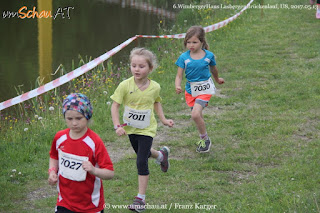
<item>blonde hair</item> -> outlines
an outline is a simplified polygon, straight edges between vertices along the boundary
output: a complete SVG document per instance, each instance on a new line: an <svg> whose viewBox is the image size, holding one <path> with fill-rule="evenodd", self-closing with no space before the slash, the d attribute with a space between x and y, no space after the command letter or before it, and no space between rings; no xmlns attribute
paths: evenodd
<svg viewBox="0 0 320 213"><path fill-rule="evenodd" d="M155 70L157 67L157 59L154 53L149 50L148 50L144 48L140 48L136 47L137 48L132 49L130 53L130 62L134 56L141 56L145 57L146 60L149 66L152 70Z"/></svg>
<svg viewBox="0 0 320 213"><path fill-rule="evenodd" d="M203 48L208 50L209 49L209 45L207 44L205 36L205 32L203 28L204 27L198 26L193 26L189 28L185 36L184 43L185 48L187 44L187 42L191 37L195 36L199 39L201 43L203 43L202 49Z"/></svg>

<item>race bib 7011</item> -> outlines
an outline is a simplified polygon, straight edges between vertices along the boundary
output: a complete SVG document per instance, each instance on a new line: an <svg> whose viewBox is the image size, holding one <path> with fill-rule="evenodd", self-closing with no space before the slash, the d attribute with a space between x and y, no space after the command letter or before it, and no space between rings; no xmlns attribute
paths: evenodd
<svg viewBox="0 0 320 213"><path fill-rule="evenodd" d="M151 116L151 109L143 110L139 110L133 109L127 106L125 106L125 110L123 116L123 121L133 127L141 129L148 128L146 127L150 126Z"/></svg>

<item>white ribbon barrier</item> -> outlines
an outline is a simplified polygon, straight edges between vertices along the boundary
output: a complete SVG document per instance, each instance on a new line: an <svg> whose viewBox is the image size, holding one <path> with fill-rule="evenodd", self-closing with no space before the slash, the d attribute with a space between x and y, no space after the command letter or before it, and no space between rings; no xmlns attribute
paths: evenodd
<svg viewBox="0 0 320 213"><path fill-rule="evenodd" d="M180 39L185 37L185 33L181 33L183 34L165 35L158 36L152 35L137 35L127 40L111 50L86 64L62 76L57 79L50 82L40 87L25 93L16 97L0 103L0 111L7 108L30 99L40 95L51 90L60 86L76 78L94 68L124 48L128 45L133 41L139 37L146 38L175 38ZM242 14L246 9L250 7L251 3L255 0L251 0L240 12L229 18L225 20L215 24L205 27L204 26L205 33L210 32L218 29L223 27L234 20Z"/></svg>
<svg viewBox="0 0 320 213"><path fill-rule="evenodd" d="M251 4L254 0L251 0L247 5L242 8L242 10L233 16L225 20L215 24L205 27L204 28L204 29L206 33L211 32L218 29L223 27L227 25L229 23L233 21L241 15L245 10L249 8ZM165 35L158 36L154 35L137 35L138 37L147 38L178 38L176 39L184 38L186 33L181 33L183 34Z"/></svg>
<svg viewBox="0 0 320 213"><path fill-rule="evenodd" d="M111 50L95 59L84 65L64 75L59 78L48 83L40 87L25 93L21 95L6 101L0 103L0 111L4 109L14 105L30 99L40 95L51 90L60 86L83 74L97 66L104 61L108 59L115 54L132 42L132 41L136 39L137 38L136 36L129 39Z"/></svg>
<svg viewBox="0 0 320 213"><path fill-rule="evenodd" d="M218 29L223 27L229 23L233 21L241 15L245 10L249 8L251 4L254 0L251 0L240 12L229 18L225 20L210 26L204 27L205 32L210 32Z"/></svg>

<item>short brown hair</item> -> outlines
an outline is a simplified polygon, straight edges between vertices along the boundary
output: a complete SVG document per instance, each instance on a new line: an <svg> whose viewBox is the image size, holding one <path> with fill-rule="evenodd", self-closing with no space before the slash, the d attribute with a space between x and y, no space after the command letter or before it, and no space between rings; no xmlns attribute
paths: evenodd
<svg viewBox="0 0 320 213"><path fill-rule="evenodd" d="M199 39L201 43L203 43L202 49L203 48L208 50L209 49L209 45L207 44L205 36L205 32L203 28L204 27L198 26L193 26L189 28L185 36L184 43L185 48L187 44L187 42L191 37L195 36Z"/></svg>

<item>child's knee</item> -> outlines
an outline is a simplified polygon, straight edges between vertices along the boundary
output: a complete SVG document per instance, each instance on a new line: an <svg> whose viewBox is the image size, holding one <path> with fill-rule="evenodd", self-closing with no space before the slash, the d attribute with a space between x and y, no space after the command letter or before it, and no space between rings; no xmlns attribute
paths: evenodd
<svg viewBox="0 0 320 213"><path fill-rule="evenodd" d="M199 116L195 113L192 113L191 116L192 120L194 120L198 119Z"/></svg>
<svg viewBox="0 0 320 213"><path fill-rule="evenodd" d="M194 110L193 110L191 114L191 118L194 120L200 119L201 117L201 112Z"/></svg>

